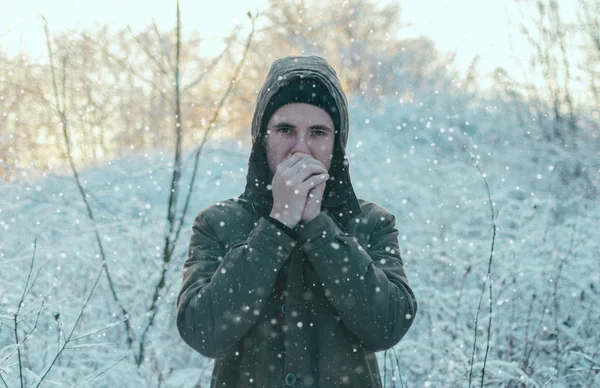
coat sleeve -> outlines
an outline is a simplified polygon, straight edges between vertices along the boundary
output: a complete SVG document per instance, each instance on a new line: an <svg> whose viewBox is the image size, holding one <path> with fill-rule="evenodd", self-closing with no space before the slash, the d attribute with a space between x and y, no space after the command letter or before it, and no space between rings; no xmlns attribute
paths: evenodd
<svg viewBox="0 0 600 388"><path fill-rule="evenodd" d="M399 252L398 239L398 231L395 227L395 217L387 211L381 213L371 235L369 247L365 250L358 242L355 237L342 231L327 213L323 212L306 224L299 234L298 240L318 275L324 287L326 296L337 311L344 324L363 344L367 348L373 351L382 351L390 348L400 341L414 321L417 310L417 302L408 282Z"/></svg>
<svg viewBox="0 0 600 388"><path fill-rule="evenodd" d="M264 218L260 219L245 241L236 244L226 249L216 236L209 222L210 217L203 211L197 215L193 224L187 259L184 265L182 286L177 301L177 326L181 337L187 344L206 357L213 358L220 358L228 354L237 343L248 331L261 315L269 293L273 287L280 268L292 251L295 240ZM217 226L220 220L215 219Z"/></svg>

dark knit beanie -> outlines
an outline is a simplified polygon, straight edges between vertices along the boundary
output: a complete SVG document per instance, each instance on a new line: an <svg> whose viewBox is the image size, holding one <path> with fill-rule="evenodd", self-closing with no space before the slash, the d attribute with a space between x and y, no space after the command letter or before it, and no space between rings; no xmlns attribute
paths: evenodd
<svg viewBox="0 0 600 388"><path fill-rule="evenodd" d="M297 77L284 84L270 100L266 107L263 115L261 133L265 133L265 129L272 115L280 108L285 105L292 103L307 103L324 109L330 116L333 122L336 132L340 127L340 117L337 106L333 97L322 82L315 78L301 78Z"/></svg>

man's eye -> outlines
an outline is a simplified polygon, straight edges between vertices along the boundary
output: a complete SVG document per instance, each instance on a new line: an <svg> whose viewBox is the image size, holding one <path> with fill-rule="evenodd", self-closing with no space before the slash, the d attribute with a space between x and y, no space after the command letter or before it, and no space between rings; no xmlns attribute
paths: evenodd
<svg viewBox="0 0 600 388"><path fill-rule="evenodd" d="M278 130L280 132L289 133L287 132L291 130L291 128L287 127L279 127Z"/></svg>
<svg viewBox="0 0 600 388"><path fill-rule="evenodd" d="M312 132L318 134L318 136L325 136L326 134L326 132L324 131L320 131L320 130L318 131L317 131Z"/></svg>

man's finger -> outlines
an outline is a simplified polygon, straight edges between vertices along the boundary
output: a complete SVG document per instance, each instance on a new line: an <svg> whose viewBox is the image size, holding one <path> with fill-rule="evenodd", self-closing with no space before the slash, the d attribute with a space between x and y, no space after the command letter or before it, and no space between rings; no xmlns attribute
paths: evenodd
<svg viewBox="0 0 600 388"><path fill-rule="evenodd" d="M298 160L290 166L289 165L290 168L295 167L298 163L311 164L315 164L327 169L324 164L317 159L308 154L303 154L305 155L302 159Z"/></svg>
<svg viewBox="0 0 600 388"><path fill-rule="evenodd" d="M277 168L278 172L279 170L283 171L287 169L296 163L297 161L302 159L302 158L305 154L300 153L296 153L286 158L281 162L279 164Z"/></svg>
<svg viewBox="0 0 600 388"><path fill-rule="evenodd" d="M309 178L299 185L301 187L306 190L307 194L309 190L318 186L318 184L323 183L327 181L329 177L328 174L323 173L323 174L314 175Z"/></svg>

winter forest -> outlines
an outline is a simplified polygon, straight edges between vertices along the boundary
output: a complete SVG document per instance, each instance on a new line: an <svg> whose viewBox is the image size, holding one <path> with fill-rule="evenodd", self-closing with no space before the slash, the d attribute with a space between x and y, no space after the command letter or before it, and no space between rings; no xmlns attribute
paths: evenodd
<svg viewBox="0 0 600 388"><path fill-rule="evenodd" d="M520 14L508 39L528 51L505 53L516 66L482 70L482 57L474 56L467 67L456 64L457 52L443 51L429 35L405 37L400 33L417 19L405 20L403 2L360 0L310 1L270 0L261 8L239 3L230 6L245 9L236 25L232 22L217 54L206 55L204 48L212 34L200 25L183 21L188 2L168 1L173 24L165 28L150 17L143 28L130 26L126 15L117 22L56 31L51 17L38 13L41 55L5 52L7 26L0 26L0 387L209 387L214 360L203 357L183 342L176 328L176 304L194 216L213 203L237 196L244 191L251 142L250 129L257 93L273 60L286 55L318 55L326 58L337 71L349 101L350 130L347 148L352 183L357 196L379 204L395 215L404 268L420 307L413 325L397 346L376 354L384 387L600 387L600 23L600 0L506 0L506 5ZM494 17L467 13L468 18ZM11 12L7 2L0 12Z"/></svg>

